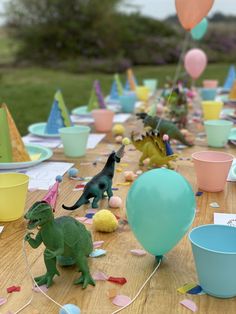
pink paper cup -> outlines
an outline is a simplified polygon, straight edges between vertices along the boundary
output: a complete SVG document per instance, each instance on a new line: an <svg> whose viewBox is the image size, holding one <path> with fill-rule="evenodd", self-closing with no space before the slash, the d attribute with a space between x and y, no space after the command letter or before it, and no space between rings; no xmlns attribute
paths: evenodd
<svg viewBox="0 0 236 314"><path fill-rule="evenodd" d="M92 111L92 117L94 118L94 122L95 128L97 132L108 132L112 130L113 119L114 117L114 112L110 110L106 109L97 109Z"/></svg>
<svg viewBox="0 0 236 314"><path fill-rule="evenodd" d="M197 180L198 188L205 191L210 192L216 192L223 191L226 183L227 178L234 156L230 154L222 152L216 151L202 151L198 152L192 153L192 157L195 169Z"/></svg>
<svg viewBox="0 0 236 314"><path fill-rule="evenodd" d="M204 80L203 83L203 87L206 88L217 88L218 86L218 80Z"/></svg>

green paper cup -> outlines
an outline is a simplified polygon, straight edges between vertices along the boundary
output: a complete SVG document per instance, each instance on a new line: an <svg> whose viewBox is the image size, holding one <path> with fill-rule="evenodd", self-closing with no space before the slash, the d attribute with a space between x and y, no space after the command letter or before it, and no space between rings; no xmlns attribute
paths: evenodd
<svg viewBox="0 0 236 314"><path fill-rule="evenodd" d="M158 80L156 79L144 79L143 81L143 85L147 87L151 92L152 93L154 93L156 91L158 84Z"/></svg>
<svg viewBox="0 0 236 314"><path fill-rule="evenodd" d="M233 122L225 120L208 120L204 122L205 130L206 130L207 140L208 146L213 147L224 147L228 140L229 135L232 127L233 127Z"/></svg>
<svg viewBox="0 0 236 314"><path fill-rule="evenodd" d="M64 154L69 157L80 157L85 155L86 154L86 150L88 139L89 134L91 130L90 127L86 126L73 126L71 127L59 128L59 133L63 144L64 150Z"/></svg>

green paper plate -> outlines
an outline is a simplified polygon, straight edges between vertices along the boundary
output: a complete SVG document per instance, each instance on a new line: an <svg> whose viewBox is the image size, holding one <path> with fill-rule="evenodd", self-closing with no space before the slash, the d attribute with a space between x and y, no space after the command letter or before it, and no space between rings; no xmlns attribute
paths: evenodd
<svg viewBox="0 0 236 314"><path fill-rule="evenodd" d="M232 128L230 132L230 134L228 138L228 140L232 141L236 141L236 128Z"/></svg>
<svg viewBox="0 0 236 314"><path fill-rule="evenodd" d="M51 134L45 133L46 123L47 122L43 122L41 123L37 123L33 124L28 127L28 131L33 135L39 136L40 137L53 138L58 137L56 138L60 137L60 134Z"/></svg>
<svg viewBox="0 0 236 314"><path fill-rule="evenodd" d="M80 106L82 107L78 107L72 110L72 114L76 115L89 116L91 115L91 112L87 111L87 108L89 107L85 106Z"/></svg>
<svg viewBox="0 0 236 314"><path fill-rule="evenodd" d="M0 163L0 168L1 170L10 169L15 169L28 168L36 165L52 157L53 153L50 149L43 147L39 145L25 145L26 148L30 156L35 155L40 154L40 155L39 159L25 162L18 162L4 163Z"/></svg>

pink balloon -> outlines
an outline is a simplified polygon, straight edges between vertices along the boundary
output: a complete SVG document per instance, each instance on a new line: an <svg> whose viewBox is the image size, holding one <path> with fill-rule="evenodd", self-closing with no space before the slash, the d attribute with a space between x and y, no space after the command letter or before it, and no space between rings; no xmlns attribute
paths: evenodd
<svg viewBox="0 0 236 314"><path fill-rule="evenodd" d="M185 56L184 61L184 65L185 69L190 76L194 79L197 79L202 74L206 67L207 63L207 57L205 53L200 49L190 49Z"/></svg>

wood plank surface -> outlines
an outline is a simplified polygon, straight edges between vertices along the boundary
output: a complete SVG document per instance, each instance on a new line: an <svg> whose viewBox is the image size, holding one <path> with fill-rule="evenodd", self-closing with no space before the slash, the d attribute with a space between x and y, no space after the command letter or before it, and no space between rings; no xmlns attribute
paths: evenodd
<svg viewBox="0 0 236 314"><path fill-rule="evenodd" d="M95 271L102 271L110 275L123 277L127 278L127 283L121 286L108 282L96 281L96 287L89 286L85 291L79 286L73 286L73 280L79 276L74 267L63 268L59 267L61 275L55 278L55 283L48 291L48 295L61 304L73 303L79 306L82 314L110 314L118 308L112 304L106 294L109 289L114 288L120 293L133 298L144 282L153 270L156 264L154 257L148 254L143 257L132 256L129 249L142 248L128 226L113 233L105 234L93 231L92 226L86 225L88 229L92 230L94 241L105 240L103 247L107 252L106 256L98 258L89 258L91 273ZM183 295L177 292L177 288L189 282L197 282L196 274L190 244L186 235L173 250L166 255L159 269L146 286L136 301L121 313L129 314L164 314L191 313L178 303L186 297L194 301L198 307L198 313L205 314L220 314L225 313L232 314L236 312L236 298L228 299L219 299L204 295ZM0 313L4 314L8 311L15 312L31 298L32 293L30 276L26 271L26 267L22 252L22 242L26 229L26 223L23 218L9 223L0 223L6 227L0 237L0 250L1 254L0 263L0 296L8 297L8 302L0 308ZM217 211L227 213L236 213L236 183L229 182L223 192L217 193L210 193L204 192L202 196L196 198L197 204L196 217L193 226L209 223L213 223L213 213ZM75 159L66 158L61 150L57 150L51 160L61 160L74 161L80 172L80 176L93 176L102 168L107 157L101 155L120 145L114 144L113 136L109 135L96 149L88 151L86 157ZM82 192L73 192L73 187L78 183L65 176L61 186L57 204L56 216L68 215L75 216L84 216L87 205L73 212L64 211L61 206L63 203L72 204L78 199ZM53 314L59 313L59 307L39 293L34 293L32 304L21 312L26 314L47 313ZM28 258L34 276L42 275L45 271L43 259L43 244L37 249L33 249L26 244ZM177 160L176 165L177 171L189 181L195 193L197 190L196 179L192 160ZM123 170L139 170L138 161L140 153L136 151L126 150L126 155L121 162L129 165ZM111 210L120 217L125 217L125 201L129 186L118 186L119 190L113 193L123 198L123 208ZM198 141L194 147L185 149L181 152L180 157L190 157L193 152L208 149L204 141ZM42 199L46 192L42 191L28 192L26 210L36 201ZM113 186L120 182L124 182L124 173L116 171L113 182ZM21 291L10 294L6 294L6 288L13 285L21 285ZM98 156L102 159L96 166L80 166L80 162L94 161ZM218 150L230 152L235 155L235 147L229 146ZM132 118L127 125L127 130L133 128L136 123ZM216 202L221 206L217 210L208 206L212 202ZM104 199L100 204L100 208L108 208L108 201ZM138 124L138 130L142 126Z"/></svg>

